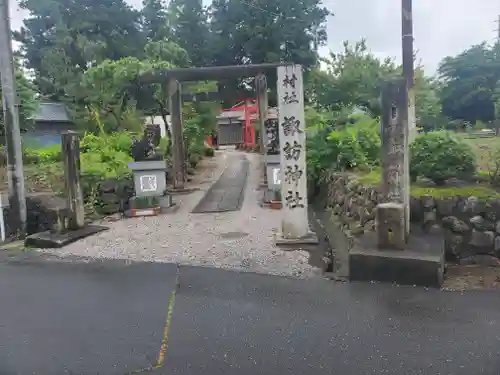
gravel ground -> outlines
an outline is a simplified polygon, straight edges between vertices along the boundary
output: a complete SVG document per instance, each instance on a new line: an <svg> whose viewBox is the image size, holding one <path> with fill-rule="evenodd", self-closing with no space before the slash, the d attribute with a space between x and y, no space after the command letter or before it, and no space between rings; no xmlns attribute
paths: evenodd
<svg viewBox="0 0 500 375"><path fill-rule="evenodd" d="M60 256L75 255L89 257L125 259L140 261L167 262L189 265L197 265L286 276L309 277L321 274L320 270L308 264L309 253L302 251L287 252L273 246L273 235L279 225L281 212L262 208L258 205L259 192L257 188L260 180L258 168L260 157L256 154L247 154L251 166L243 206L240 211L214 214L194 214L190 213L211 185L222 174L228 159L236 155L238 151L225 150L216 153L215 158L205 160L201 173L193 178L190 187L199 187L200 190L185 196L173 197L181 208L175 213L154 217L129 219L106 223L111 229L95 236L87 238L57 250L40 250L46 252L53 252Z"/></svg>

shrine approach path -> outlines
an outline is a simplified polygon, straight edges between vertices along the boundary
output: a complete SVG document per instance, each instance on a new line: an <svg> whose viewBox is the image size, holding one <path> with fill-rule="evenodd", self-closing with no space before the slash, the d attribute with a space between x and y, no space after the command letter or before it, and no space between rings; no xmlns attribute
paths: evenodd
<svg viewBox="0 0 500 375"><path fill-rule="evenodd" d="M189 184L189 187L200 189L190 194L175 196L174 200L179 206L179 210L174 213L153 217L122 220L105 224L111 229L95 236L84 239L57 250L42 250L56 253L60 256L81 256L95 258L124 259L135 261L161 262L212 267L277 275L301 277L313 277L321 274L321 270L309 264L309 254L304 251L285 251L274 246L273 236L277 231L280 224L280 211L262 208L259 203L261 191L259 191L260 175L259 169L260 157L256 154L249 154L233 150L216 151L215 157L202 160L200 171ZM208 211L208 213L192 213L196 211Z"/></svg>

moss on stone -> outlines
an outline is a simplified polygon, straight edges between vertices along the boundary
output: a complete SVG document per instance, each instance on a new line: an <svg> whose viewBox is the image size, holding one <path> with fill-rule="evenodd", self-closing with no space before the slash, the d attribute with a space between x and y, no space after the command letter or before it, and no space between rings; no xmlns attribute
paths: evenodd
<svg viewBox="0 0 500 375"><path fill-rule="evenodd" d="M377 186L381 181L381 171L379 170L374 170L370 172L365 174L358 174L357 173L356 178L360 184L364 185L369 186Z"/></svg>
<svg viewBox="0 0 500 375"><path fill-rule="evenodd" d="M472 186L452 187L448 186L428 187L417 186L413 185L411 188L411 195L414 197L431 196L437 198L462 197L474 196L478 198L500 198L500 192L486 186L476 185ZM374 170L365 174L357 174L356 178L360 184L368 186L377 186L381 180L380 170Z"/></svg>
<svg viewBox="0 0 500 375"><path fill-rule="evenodd" d="M472 196L483 199L487 199L500 198L500 193L490 188L483 186L474 186L452 187L447 186L439 187L427 187L411 186L411 195L414 197L431 196L437 198L465 197Z"/></svg>

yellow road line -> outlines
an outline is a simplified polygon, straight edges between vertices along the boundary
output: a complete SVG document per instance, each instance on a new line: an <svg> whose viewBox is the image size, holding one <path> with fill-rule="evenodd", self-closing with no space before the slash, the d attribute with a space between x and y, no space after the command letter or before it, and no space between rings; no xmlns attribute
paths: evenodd
<svg viewBox="0 0 500 375"><path fill-rule="evenodd" d="M168 307L168 311L166 319L160 348L158 356L156 365L134 371L126 374L129 375L143 373L151 371L163 367L165 360L166 352L168 344L168 336L169 330L172 320L173 313L175 302L176 294L179 286L180 278L180 265L177 265L176 278L174 288L171 294Z"/></svg>

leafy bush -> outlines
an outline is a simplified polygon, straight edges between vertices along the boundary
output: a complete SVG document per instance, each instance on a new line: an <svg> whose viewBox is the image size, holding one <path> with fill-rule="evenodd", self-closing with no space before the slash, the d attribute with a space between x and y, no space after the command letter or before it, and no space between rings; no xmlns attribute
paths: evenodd
<svg viewBox="0 0 500 375"><path fill-rule="evenodd" d="M327 140L332 153L331 156L337 160L332 164L338 169L341 170L352 169L361 166L367 165L367 158L361 146L360 142L358 142L355 132L345 130L343 131L332 131L328 137Z"/></svg>
<svg viewBox="0 0 500 375"><path fill-rule="evenodd" d="M474 175L476 168L476 163L474 154L470 146L457 138L446 132L432 132L421 136L414 141L411 146L410 172L412 178L425 177L436 183L436 185L443 185L447 179L453 178L468 179Z"/></svg>
<svg viewBox="0 0 500 375"><path fill-rule="evenodd" d="M23 160L25 164L34 164L49 163L58 162L62 161L62 154L61 145L60 144L37 148L33 147L28 147L24 148L23 153Z"/></svg>
<svg viewBox="0 0 500 375"><path fill-rule="evenodd" d="M366 168L380 163L380 150L381 144L378 121L364 114L350 116L354 122L350 125L344 125L336 130L331 131L331 125L315 127L311 126L310 131L313 135L308 137L307 150L307 163L309 181L315 184L320 179L322 174L328 170L347 170L357 168Z"/></svg>
<svg viewBox="0 0 500 375"><path fill-rule="evenodd" d="M129 153L131 147L133 142L133 134L128 132L119 132L117 133L113 133L109 135L105 134L101 135L96 135L92 133L86 133L80 142L80 148L82 153L95 152L99 152L104 149L109 149L122 152Z"/></svg>
<svg viewBox="0 0 500 375"><path fill-rule="evenodd" d="M213 157L215 154L215 153L214 149L210 147L206 147L204 151L205 156L209 157Z"/></svg>
<svg viewBox="0 0 500 375"><path fill-rule="evenodd" d="M128 164L132 159L129 153L132 142L132 134L124 132L98 136L90 133L85 134L80 143L80 147L82 152L81 157L81 161L82 173L93 176L97 179L102 179L120 177L129 173Z"/></svg>

